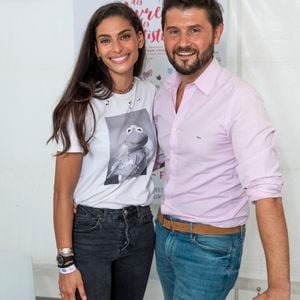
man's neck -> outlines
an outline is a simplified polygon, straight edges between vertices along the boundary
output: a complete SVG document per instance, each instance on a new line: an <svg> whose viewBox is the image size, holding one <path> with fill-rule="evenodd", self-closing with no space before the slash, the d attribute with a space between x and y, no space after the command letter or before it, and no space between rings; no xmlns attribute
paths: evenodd
<svg viewBox="0 0 300 300"><path fill-rule="evenodd" d="M181 86L184 87L189 84L193 82L205 71L212 61L213 60L213 56L207 63L207 64L202 67L197 71L194 73L190 75L186 75L180 74L181 80Z"/></svg>

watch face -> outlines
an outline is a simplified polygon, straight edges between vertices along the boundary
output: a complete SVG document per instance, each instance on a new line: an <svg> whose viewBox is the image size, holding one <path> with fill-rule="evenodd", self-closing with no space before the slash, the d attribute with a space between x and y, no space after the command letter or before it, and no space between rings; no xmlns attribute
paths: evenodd
<svg viewBox="0 0 300 300"><path fill-rule="evenodd" d="M56 260L57 262L57 266L61 268L63 268L71 265L74 264L74 255L66 256L60 255L62 254L57 254Z"/></svg>
<svg viewBox="0 0 300 300"><path fill-rule="evenodd" d="M56 259L58 267L62 267L64 263L64 257L60 255L57 255Z"/></svg>

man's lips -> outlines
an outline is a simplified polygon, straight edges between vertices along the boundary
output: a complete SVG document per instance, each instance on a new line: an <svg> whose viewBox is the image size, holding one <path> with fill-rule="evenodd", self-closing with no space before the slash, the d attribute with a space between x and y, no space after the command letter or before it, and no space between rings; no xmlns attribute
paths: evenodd
<svg viewBox="0 0 300 300"><path fill-rule="evenodd" d="M187 52L186 51L184 52L176 51L175 54L179 56L185 57L194 55L196 52L195 51Z"/></svg>

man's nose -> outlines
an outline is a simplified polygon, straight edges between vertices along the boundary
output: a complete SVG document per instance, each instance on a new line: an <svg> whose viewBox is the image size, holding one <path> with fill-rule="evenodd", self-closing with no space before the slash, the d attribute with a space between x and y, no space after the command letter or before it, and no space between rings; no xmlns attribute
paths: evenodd
<svg viewBox="0 0 300 300"><path fill-rule="evenodd" d="M182 33L179 38L179 45L183 47L191 45L190 44L190 39L188 35L189 34L183 33Z"/></svg>

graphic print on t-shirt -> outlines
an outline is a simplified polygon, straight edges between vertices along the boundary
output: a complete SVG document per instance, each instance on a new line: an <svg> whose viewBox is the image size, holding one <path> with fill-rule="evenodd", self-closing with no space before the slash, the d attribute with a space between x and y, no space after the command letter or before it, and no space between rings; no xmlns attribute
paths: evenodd
<svg viewBox="0 0 300 300"><path fill-rule="evenodd" d="M105 185L121 183L128 179L141 175L145 175L147 171L147 165L153 156L155 147L154 136L149 115L146 109L135 111L121 115L105 118L109 133L110 143L110 158Z"/></svg>

